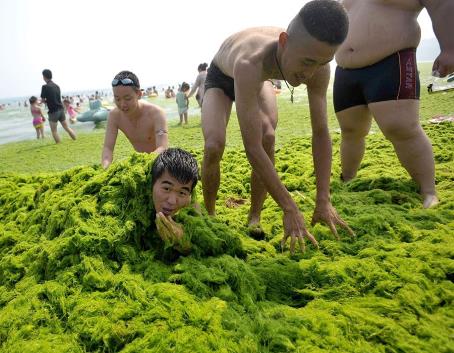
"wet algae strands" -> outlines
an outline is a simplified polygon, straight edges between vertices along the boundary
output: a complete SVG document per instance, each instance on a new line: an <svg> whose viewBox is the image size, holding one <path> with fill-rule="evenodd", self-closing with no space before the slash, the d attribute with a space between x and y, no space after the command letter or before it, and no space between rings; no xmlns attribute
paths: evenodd
<svg viewBox="0 0 454 353"><path fill-rule="evenodd" d="M341 242L335 241L326 227L318 225L311 229L320 241L321 249L292 257L280 251L278 244L282 234L281 213L272 199L266 201L263 213L265 240L257 241L248 236L245 221L249 202L238 202L234 208L227 200L248 200L250 167L241 151L228 150L222 163L223 179L218 201L218 216L216 220L185 210L178 217L194 245L191 256L181 257L160 240L154 228L149 169L153 156L136 154L104 171L96 167L78 167L63 172L36 176L0 175L0 352L425 352L452 352L454 277L454 154L452 150L454 126L426 127L433 142L437 166L437 187L442 203L434 209L422 210L415 185L400 167L389 143L378 135L369 137L368 150L357 179L345 185L338 181L339 169L334 162L332 188L333 203L359 236L353 241L343 232ZM280 148L276 155L276 169L309 221L311 215L315 190L309 138L299 138Z"/></svg>

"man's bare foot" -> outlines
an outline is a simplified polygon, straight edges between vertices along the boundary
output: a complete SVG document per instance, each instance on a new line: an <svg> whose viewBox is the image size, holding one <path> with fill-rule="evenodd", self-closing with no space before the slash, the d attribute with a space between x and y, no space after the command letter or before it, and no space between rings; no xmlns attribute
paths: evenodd
<svg viewBox="0 0 454 353"><path fill-rule="evenodd" d="M426 208L430 208L438 204L439 202L439 200L437 196L433 194L429 194L427 195L423 195L423 208L428 209Z"/></svg>

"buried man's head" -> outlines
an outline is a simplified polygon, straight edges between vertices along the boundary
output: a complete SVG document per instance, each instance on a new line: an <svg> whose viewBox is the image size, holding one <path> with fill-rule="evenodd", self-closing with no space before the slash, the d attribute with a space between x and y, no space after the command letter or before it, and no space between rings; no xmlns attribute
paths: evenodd
<svg viewBox="0 0 454 353"><path fill-rule="evenodd" d="M178 148L169 148L160 154L153 163L152 170L152 197L154 206L156 213L162 212L166 216L172 216L180 209L189 205L191 201L192 192L198 181L198 165L196 159L188 152Z"/></svg>

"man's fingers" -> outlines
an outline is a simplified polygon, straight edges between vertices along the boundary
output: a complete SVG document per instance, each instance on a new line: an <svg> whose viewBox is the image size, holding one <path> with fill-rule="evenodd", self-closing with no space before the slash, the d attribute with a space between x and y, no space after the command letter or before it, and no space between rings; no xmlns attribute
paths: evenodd
<svg viewBox="0 0 454 353"><path fill-rule="evenodd" d="M305 241L303 236L298 236L298 241L301 252L304 253L305 251Z"/></svg>
<svg viewBox="0 0 454 353"><path fill-rule="evenodd" d="M289 235L284 234L284 236L280 243L281 247L281 252L284 252L286 243L288 236Z"/></svg>
<svg viewBox="0 0 454 353"><path fill-rule="evenodd" d="M342 226L347 230L349 234L352 238L356 238L356 235L352 229L344 222L344 224Z"/></svg>
<svg viewBox="0 0 454 353"><path fill-rule="evenodd" d="M163 241L168 241L168 238L167 231L164 225L163 224L161 219L157 216L156 220L156 224L157 230L159 235Z"/></svg>
<svg viewBox="0 0 454 353"><path fill-rule="evenodd" d="M162 212L158 213L157 217L158 223L159 221L161 231L160 231L165 238L166 241L170 241L174 240L175 237L174 232L172 225L169 220Z"/></svg>
<svg viewBox="0 0 454 353"><path fill-rule="evenodd" d="M294 252L296 243L296 240L297 236L293 235L291 236L290 245L290 252L293 256Z"/></svg>
<svg viewBox="0 0 454 353"><path fill-rule="evenodd" d="M168 233L170 238L173 238L174 230L173 225L170 219L165 216L162 214L160 218L164 227L165 227Z"/></svg>
<svg viewBox="0 0 454 353"><path fill-rule="evenodd" d="M335 226L332 222L329 222L328 225L331 231L335 237L339 242L340 238L338 234L337 230Z"/></svg>
<svg viewBox="0 0 454 353"><path fill-rule="evenodd" d="M346 229L350 236L351 237L355 238L356 236L352 229L350 228L346 222L339 218L338 218L337 222L339 225L345 229Z"/></svg>
<svg viewBox="0 0 454 353"><path fill-rule="evenodd" d="M310 234L306 229L304 236L305 236L311 241L314 246L318 249L319 247L318 243L312 234Z"/></svg>

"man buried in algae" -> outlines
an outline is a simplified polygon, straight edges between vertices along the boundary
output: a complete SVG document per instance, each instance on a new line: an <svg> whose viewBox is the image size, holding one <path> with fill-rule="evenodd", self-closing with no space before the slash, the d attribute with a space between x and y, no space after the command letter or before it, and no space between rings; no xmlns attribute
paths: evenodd
<svg viewBox="0 0 454 353"><path fill-rule="evenodd" d="M208 220L203 221L201 217L193 217L190 223L183 225L175 222L173 218L177 212L183 208L192 204L197 213L201 213L195 201L195 194L194 189L198 180L198 163L190 153L178 148L169 148L157 156L151 168L152 186L152 201L156 216L156 226L157 232L166 245L172 245L174 249L183 254L188 254L194 247L206 254L223 253L234 253L239 256L241 247L239 239L233 236L228 232L221 232L215 231L211 232L201 231L200 226L206 222L212 222ZM210 224L216 228L221 225Z"/></svg>

